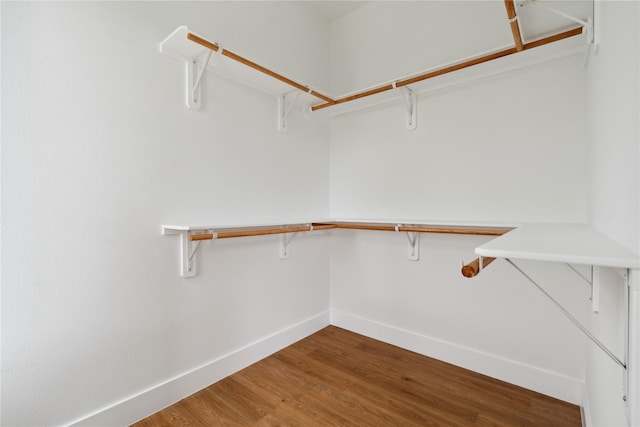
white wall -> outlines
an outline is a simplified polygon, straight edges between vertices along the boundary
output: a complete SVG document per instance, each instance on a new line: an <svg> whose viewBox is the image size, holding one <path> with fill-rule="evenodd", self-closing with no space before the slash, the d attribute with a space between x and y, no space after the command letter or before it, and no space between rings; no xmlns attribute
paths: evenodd
<svg viewBox="0 0 640 427"><path fill-rule="evenodd" d="M331 89L336 96L378 85L428 69L459 61L463 58L499 48L511 47L513 39L508 25L504 25L505 15L504 2L495 1L375 1L331 23ZM481 32L482 37L469 36Z"/></svg>
<svg viewBox="0 0 640 427"><path fill-rule="evenodd" d="M476 83L418 96L418 130L407 132L404 128L404 109L400 103L333 118L331 124L331 214L336 217L358 217L485 221L512 223L538 221L561 222L584 222L587 218L588 169L585 124L585 74L578 56L489 78Z"/></svg>
<svg viewBox="0 0 640 427"><path fill-rule="evenodd" d="M578 55L491 77L471 83L418 96L418 130L405 131L402 101L331 118L331 213L333 217L459 221L524 222L586 222L588 217L589 171L587 134L586 79L582 56ZM342 232L332 239L331 282L332 319L335 323L500 378L580 404L585 365L586 338L557 309L511 267L501 261L472 280L460 277L460 259L473 260L473 249L489 238L423 235L421 261L407 261L407 239L400 234ZM575 316L585 323L589 306L589 287L564 265L530 264L526 268L553 296L563 302ZM351 38L361 40L360 29L373 19L383 20L383 7L375 3L347 16L350 26L340 26L340 36L348 47ZM379 55L342 63L344 76L375 70ZM402 50L405 42L402 33L386 23L384 35L387 42ZM440 50L456 49L443 32L438 40ZM415 67L416 55L408 55L407 64Z"/></svg>
<svg viewBox="0 0 640 427"><path fill-rule="evenodd" d="M178 237L161 235L160 224L237 223L328 216L328 128L307 121L295 110L287 133L276 132L276 99L240 85L206 76L203 110L195 112L184 107L184 64L158 53L157 44L183 23L247 57L321 87L328 83L328 28L294 3L193 2L15 3L2 3L2 381L2 425L56 425L68 423L148 391L157 400L89 423L125 424L214 381L235 363L215 370L215 361L255 343L270 341L243 359L248 363L277 346L291 341L328 322L328 236L320 234L299 236L292 242L290 260L279 261L277 236L202 244L199 273L195 279L179 278ZM194 369L202 375L193 381L188 373Z"/></svg>
<svg viewBox="0 0 640 427"><path fill-rule="evenodd" d="M590 221L594 226L631 249L640 253L640 157L640 88L639 84L640 66L640 56L638 22L640 18L640 8L637 2L624 2L606 1L599 4L601 12L600 29L602 34L598 54L591 59L588 75L591 156ZM586 376L592 426L627 425L623 401L623 376L620 369L595 346L590 346ZM591 327L598 336L608 341L610 346L620 355L624 354L623 340L625 327L624 284L621 276L606 270L604 296L600 313L590 317Z"/></svg>
<svg viewBox="0 0 640 427"><path fill-rule="evenodd" d="M402 29L379 31L374 22L389 22L387 5L375 1L328 28L293 2L95 3L2 3L2 26L2 420L2 425L64 424L78 419L93 424L124 424L142 416L327 323L330 304L334 323L577 403L585 368L593 425L623 421L624 413L615 396L615 368L562 315L501 260L472 281L459 277L459 258L469 260L484 237L423 235L420 262L407 261L407 238L398 234L342 230L295 237L289 261L278 260L276 236L205 243L201 250L198 277L179 279L177 237L159 235L162 223L244 223L331 216L520 222L527 221L589 221L632 248L638 245L637 125L633 130L633 108L638 98L603 83L622 81L637 76L637 53L625 59L606 45L607 37L616 40L636 24L637 6L606 5L602 53L585 73L581 57L567 58L419 97L418 131L404 131L402 106L395 104L333 118L330 129L293 111L287 134L275 131L275 100L241 85L206 76L203 111L195 112L183 107L183 64L157 53L157 43L183 23L242 55L320 88L330 87L338 94L423 69L419 55L401 55L427 43L429 27L417 25L417 11L400 13ZM528 263L525 267L581 320L591 320L603 339L617 351L619 316L589 315L588 290L567 267ZM398 61L382 61L377 50L351 58L344 52L361 45L369 34L383 51L398 56ZM602 311L620 309L617 293L607 292ZM629 116L608 114L620 105L628 106ZM421 38L406 39L408 29L420 31ZM508 30L492 34L498 45ZM401 8L422 8L419 4L403 3Z"/></svg>
<svg viewBox="0 0 640 427"><path fill-rule="evenodd" d="M576 403L580 403L584 366L583 356L587 341L576 331L574 326L516 271L504 261L497 261L475 279L465 279L460 273L460 259L472 260L475 247L490 239L490 237L425 234L421 237L420 260L416 262L407 259L408 243L404 234L384 232L341 231L332 237L331 286L332 322L340 326L485 374ZM549 285L547 290L584 322L589 287L564 265L547 267L539 263L521 262L521 266L538 281Z"/></svg>

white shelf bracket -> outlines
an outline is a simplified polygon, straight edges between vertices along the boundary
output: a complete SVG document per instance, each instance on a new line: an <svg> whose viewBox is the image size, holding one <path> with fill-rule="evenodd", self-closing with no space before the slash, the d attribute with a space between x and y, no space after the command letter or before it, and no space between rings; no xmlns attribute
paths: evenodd
<svg viewBox="0 0 640 427"><path fill-rule="evenodd" d="M589 60L591 55L597 53L597 46L600 40L596 40L594 28L594 20L591 16L585 21L541 3L539 0L526 0L520 3L520 7L531 5L544 9L550 12L563 17L571 21L581 25L585 28L586 34L587 46L585 51L584 68L587 68Z"/></svg>
<svg viewBox="0 0 640 427"><path fill-rule="evenodd" d="M402 86L400 89L404 99L406 108L405 121L406 130L415 130L417 126L417 108L416 95L410 88L406 86ZM395 81L393 85L395 88Z"/></svg>
<svg viewBox="0 0 640 427"><path fill-rule="evenodd" d="M284 260L289 258L289 253L288 249L289 245L297 233L284 233L286 234L281 234L280 241L280 245L279 258Z"/></svg>
<svg viewBox="0 0 640 427"><path fill-rule="evenodd" d="M180 234L180 276L186 278L194 277L197 272L197 258L196 254L200 247L201 240L192 241L190 236L209 232L213 235L213 239L217 239L217 234L212 230L199 230L197 234L189 230L180 230L164 228L162 233L166 235L175 234Z"/></svg>
<svg viewBox="0 0 640 427"><path fill-rule="evenodd" d="M409 242L408 252L408 256L409 260L415 261L419 261L420 239L420 232L406 232L407 237Z"/></svg>
<svg viewBox="0 0 640 427"><path fill-rule="evenodd" d="M597 266L592 266L592 292L591 294L592 310L595 314L599 312L600 302L601 267Z"/></svg>
<svg viewBox="0 0 640 427"><path fill-rule="evenodd" d="M599 312L600 293L600 277L601 271L599 266L591 266L590 273L590 278L585 277L583 274L570 264L566 262L566 265L572 269L575 273L587 283L591 286L591 295L590 299L592 304L592 310L595 314Z"/></svg>
<svg viewBox="0 0 640 427"><path fill-rule="evenodd" d="M187 278L195 276L197 271L197 258L195 255L199 247L199 242L193 243L190 239L191 231L180 233L180 238L181 252L180 257L181 261L180 270L181 277Z"/></svg>
<svg viewBox="0 0 640 427"><path fill-rule="evenodd" d="M595 42L594 31L593 18L589 17L587 21L587 25L585 26L586 30L586 35L587 43L585 51L585 55L583 67L586 69L588 65L591 55L595 55L597 51L597 46Z"/></svg>
<svg viewBox="0 0 640 427"><path fill-rule="evenodd" d="M506 261L518 271L532 284L550 300L560 311L594 343L602 350L616 363L626 371L627 367L626 360L623 362L610 350L600 341L584 326L574 317L558 302L535 281L528 275L509 258L505 258Z"/></svg>
<svg viewBox="0 0 640 427"><path fill-rule="evenodd" d="M186 90L187 94L186 103L189 108L199 110L201 106L201 82L212 52L211 50L208 50L204 57L200 56L194 57L187 61L187 71L186 69L187 77L187 86Z"/></svg>
<svg viewBox="0 0 640 427"><path fill-rule="evenodd" d="M278 116L277 127L279 131L287 131L287 118L292 109L296 102L301 92L300 91L296 91L292 101L288 103L287 100L287 93L277 97L278 103L278 111L277 109Z"/></svg>

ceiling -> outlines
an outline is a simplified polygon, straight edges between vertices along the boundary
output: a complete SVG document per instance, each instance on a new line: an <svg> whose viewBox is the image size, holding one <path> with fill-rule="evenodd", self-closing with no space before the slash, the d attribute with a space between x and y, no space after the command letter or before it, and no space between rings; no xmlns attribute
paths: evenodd
<svg viewBox="0 0 640 427"><path fill-rule="evenodd" d="M370 2L371 1L351 1L329 0L320 1L316 0L310 0L303 3L316 15L321 17L327 21L332 21L340 18L354 11Z"/></svg>

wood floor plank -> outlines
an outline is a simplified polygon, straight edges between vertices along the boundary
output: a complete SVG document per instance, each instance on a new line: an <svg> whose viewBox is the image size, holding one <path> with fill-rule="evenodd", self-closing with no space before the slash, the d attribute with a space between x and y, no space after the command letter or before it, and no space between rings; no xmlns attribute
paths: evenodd
<svg viewBox="0 0 640 427"><path fill-rule="evenodd" d="M396 426L400 425L469 426L540 426L577 427L582 425L579 407L528 390L335 327L330 326L254 364L135 424L135 427L185 426Z"/></svg>

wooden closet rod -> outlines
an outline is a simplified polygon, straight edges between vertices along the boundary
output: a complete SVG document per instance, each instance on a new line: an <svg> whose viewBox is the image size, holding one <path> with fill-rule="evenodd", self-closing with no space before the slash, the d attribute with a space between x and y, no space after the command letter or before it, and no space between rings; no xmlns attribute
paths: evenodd
<svg viewBox="0 0 640 427"><path fill-rule="evenodd" d="M502 235L511 230L506 228L463 227L404 225L398 225L345 223L335 222L337 223L313 223L309 225L294 227L282 228L278 228L232 231L223 231L215 233L191 234L188 240L195 241L231 238L290 233L314 231L324 230L337 228L382 231L415 232L472 235L497 236Z"/></svg>
<svg viewBox="0 0 640 427"><path fill-rule="evenodd" d="M436 226L402 225L397 226L381 224L367 224L345 223L335 222L337 223L331 223L335 228L367 230L383 231L416 232L432 233L453 234L478 235L495 236L499 236L504 234L511 229L504 229L477 227L454 227L444 226L440 227ZM316 229L316 224L313 228Z"/></svg>
<svg viewBox="0 0 640 427"><path fill-rule="evenodd" d="M464 277L471 278L477 275L481 271L480 264L480 258L476 258L476 259L467 264L462 267L461 272ZM487 257L483 257L482 268L485 268L497 258Z"/></svg>
<svg viewBox="0 0 640 427"><path fill-rule="evenodd" d="M514 41L516 47L516 51L522 51L524 48L518 22L518 17L516 13L514 0L504 0L505 5L507 12Z"/></svg>
<svg viewBox="0 0 640 427"><path fill-rule="evenodd" d="M315 224L306 226L296 227L282 228L264 229L252 230L234 231L213 233L193 234L189 236L189 240L195 241L230 238L280 234L299 232L304 232L318 230L323 230L336 228L336 226L332 224Z"/></svg>
<svg viewBox="0 0 640 427"><path fill-rule="evenodd" d="M326 105L332 105L334 100L305 86L277 73L251 61L243 57L223 48L221 54L267 75L291 86L299 90L310 94L326 102ZM220 48L219 46L191 33L187 33L187 39L216 52L218 52Z"/></svg>
<svg viewBox="0 0 640 427"><path fill-rule="evenodd" d="M415 83L459 70L513 54L518 52L517 46L454 65L426 73L410 78L396 82L395 87L400 87ZM311 107L311 111L316 111L330 106L344 103L379 93L394 89L393 84L389 84L380 87L328 102ZM522 50L527 50L571 37L582 34L583 27L577 27L577 28L532 42L524 44Z"/></svg>

